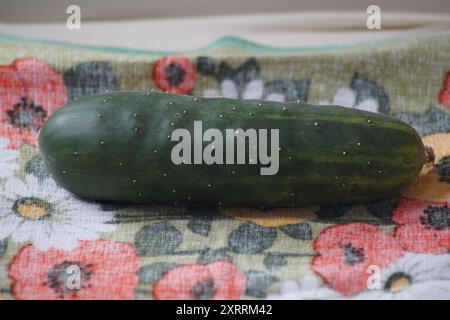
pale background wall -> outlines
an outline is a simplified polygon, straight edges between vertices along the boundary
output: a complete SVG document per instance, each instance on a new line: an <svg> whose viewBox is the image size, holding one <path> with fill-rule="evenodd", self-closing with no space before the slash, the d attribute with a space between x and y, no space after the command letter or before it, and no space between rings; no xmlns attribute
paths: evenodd
<svg viewBox="0 0 450 320"><path fill-rule="evenodd" d="M303 0L159 0L155 1L141 0L34 0L0 0L0 33L11 34L29 38L45 39L92 45L115 46L159 50L186 50L203 46L220 37L228 35L241 37L267 45L293 47L317 46L335 44L348 44L386 38L411 36L450 31L450 0L317 0L313 1ZM79 4L82 12L82 29L70 31L65 27L66 7L70 4ZM366 29L366 9L369 4L378 4L382 11L382 30L370 31Z"/></svg>
<svg viewBox="0 0 450 320"><path fill-rule="evenodd" d="M450 0L444 0L0 0L0 21L19 21L23 22L50 21L57 21L65 16L65 8L70 4L79 4L84 10L84 18L89 20L130 19L137 19L167 17L177 17L234 14L245 14L300 11L364 11L369 4L375 4L390 12L443 13L450 14Z"/></svg>

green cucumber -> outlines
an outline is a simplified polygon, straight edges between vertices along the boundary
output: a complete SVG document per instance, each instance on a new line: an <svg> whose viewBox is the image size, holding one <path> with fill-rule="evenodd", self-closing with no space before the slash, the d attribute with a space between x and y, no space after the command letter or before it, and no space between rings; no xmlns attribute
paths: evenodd
<svg viewBox="0 0 450 320"><path fill-rule="evenodd" d="M47 166L53 177L60 185L78 196L93 200L142 203L200 203L231 206L276 207L365 202L395 196L411 183L427 160L423 143L414 129L401 121L378 114L336 106L314 106L296 102L273 102L258 100L214 99L149 92L113 92L81 98L69 104L52 115L42 129L39 138L39 147ZM229 164L174 164L171 159L172 149L180 142L171 140L171 133L178 128L184 128L193 133L194 121L202 121L203 129L216 128L225 134L226 129L279 129L279 167L276 174L261 176L261 163ZM202 148L210 143L203 141Z"/></svg>

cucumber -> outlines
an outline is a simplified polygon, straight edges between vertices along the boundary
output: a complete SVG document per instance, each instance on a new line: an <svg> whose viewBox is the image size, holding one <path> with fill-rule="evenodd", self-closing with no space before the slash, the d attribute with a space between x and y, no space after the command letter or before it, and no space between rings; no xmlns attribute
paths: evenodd
<svg viewBox="0 0 450 320"><path fill-rule="evenodd" d="M401 121L382 115L336 106L314 106L296 102L276 102L214 98L201 98L152 92L112 92L81 98L60 109L49 118L40 133L39 146L48 170L60 185L78 196L92 200L139 203L199 203L232 206L271 207L358 203L382 199L397 195L413 181L427 160L424 145L414 129ZM192 135L195 121L202 121L203 130L216 128L225 134L227 129L279 129L278 167L276 174L261 175L263 165L246 157L246 164L238 164L235 153L234 164L202 164L188 163L174 164L171 157L172 151L182 141L173 141L172 133L179 128L186 128ZM203 141L200 147L205 148L210 142ZM275 142L274 135L268 143Z"/></svg>

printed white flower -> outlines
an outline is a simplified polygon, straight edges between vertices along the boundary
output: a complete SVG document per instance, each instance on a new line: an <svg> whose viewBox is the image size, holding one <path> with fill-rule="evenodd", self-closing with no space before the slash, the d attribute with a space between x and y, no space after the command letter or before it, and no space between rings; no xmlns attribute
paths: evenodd
<svg viewBox="0 0 450 320"><path fill-rule="evenodd" d="M20 152L17 150L9 150L5 148L9 145L9 140L6 138L0 138L0 178L8 178L14 175L15 171L16 171L20 168L18 160Z"/></svg>
<svg viewBox="0 0 450 320"><path fill-rule="evenodd" d="M286 100L285 95L281 93L271 93L267 95L266 100L270 101L283 102Z"/></svg>
<svg viewBox="0 0 450 320"><path fill-rule="evenodd" d="M450 255L446 254L441 255L406 253L402 258L381 270L380 275L380 289L367 290L353 297L353 299L379 299L383 300L424 299L430 300L431 299L450 299Z"/></svg>
<svg viewBox="0 0 450 320"><path fill-rule="evenodd" d="M56 185L52 179L45 179L42 184L33 175L27 175L25 182L16 178L10 178L0 189L0 239L11 237L12 242L22 242L31 241L39 250L46 250L52 247L67 250L75 249L78 240L97 240L100 232L112 232L116 226L106 223L113 220L114 213L100 210L98 205L85 202L76 199L69 193Z"/></svg>
<svg viewBox="0 0 450 320"><path fill-rule="evenodd" d="M332 105L336 105L343 106L349 108L354 108L367 111L378 113L379 111L379 103L374 99L366 99L356 104L356 95L355 91L349 88L344 87L338 90L333 99ZM324 100L317 103L320 105L326 105L330 103L326 100Z"/></svg>
<svg viewBox="0 0 450 320"><path fill-rule="evenodd" d="M314 274L310 274L305 276L299 284L293 281L287 281L283 283L279 294L268 295L266 299L273 300L321 300L342 299L342 295L326 286L319 277Z"/></svg>
<svg viewBox="0 0 450 320"><path fill-rule="evenodd" d="M235 82L229 79L226 79L220 83L220 90L212 89L207 89L203 91L203 96L209 98L216 98L221 97L228 98L257 99L262 99L264 92L264 86L262 80L258 79L254 79L248 82L245 86L241 94L240 94Z"/></svg>

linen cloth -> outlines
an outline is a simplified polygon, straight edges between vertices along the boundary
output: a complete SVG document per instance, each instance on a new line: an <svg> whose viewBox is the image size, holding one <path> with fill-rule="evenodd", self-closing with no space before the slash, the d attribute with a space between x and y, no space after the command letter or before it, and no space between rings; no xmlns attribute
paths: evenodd
<svg viewBox="0 0 450 320"><path fill-rule="evenodd" d="M201 50L185 52L161 52L76 46L50 42L27 41L5 35L0 39L0 299L245 299L282 298L305 299L391 299L413 298L450 299L450 173L450 34L400 40L374 42L361 45L298 49L280 49L261 46L235 38L223 38ZM427 166L401 197L364 204L263 210L195 205L141 206L87 202L72 195L56 185L47 171L37 148L38 132L49 116L68 101L82 96L110 90L152 90L208 97L223 97L282 101L299 100L314 104L331 103L390 115L411 124L435 151L435 164Z"/></svg>

